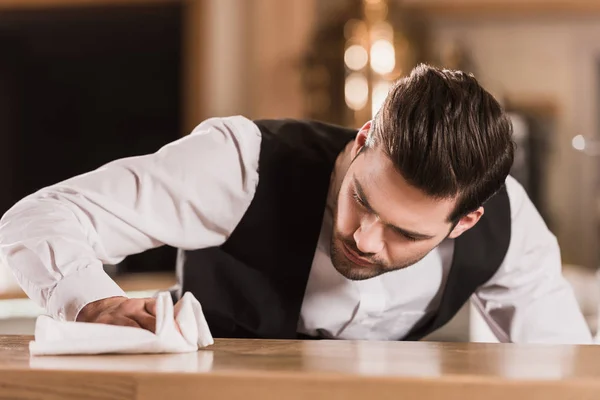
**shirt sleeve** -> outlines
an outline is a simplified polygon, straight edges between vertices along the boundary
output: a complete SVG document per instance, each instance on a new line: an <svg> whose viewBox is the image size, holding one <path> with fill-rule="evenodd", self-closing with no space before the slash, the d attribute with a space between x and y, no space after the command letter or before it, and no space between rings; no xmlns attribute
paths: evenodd
<svg viewBox="0 0 600 400"><path fill-rule="evenodd" d="M506 183L511 207L511 240L505 260L494 277L476 292L472 301L499 340L503 342L528 343L574 343L587 344L592 342L592 337L575 297L571 287L562 275L560 250L556 238L549 230L522 186L513 178L509 176Z"/></svg>
<svg viewBox="0 0 600 400"><path fill-rule="evenodd" d="M156 153L115 160L95 170L42 189L18 202L0 220L0 258L13 272L17 280L28 296L55 318L63 320L74 320L82 307L95 300L125 294L103 270L103 264L116 264L127 256L166 244L183 249L198 249L222 244L238 224L253 198L258 180L258 165L261 137L258 127L251 121L241 116L208 119L196 127L192 133L161 148Z"/></svg>

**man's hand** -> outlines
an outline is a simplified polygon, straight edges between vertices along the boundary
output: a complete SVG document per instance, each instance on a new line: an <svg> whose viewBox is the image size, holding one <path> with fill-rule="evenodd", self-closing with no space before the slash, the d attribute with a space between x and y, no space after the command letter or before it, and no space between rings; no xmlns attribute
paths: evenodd
<svg viewBox="0 0 600 400"><path fill-rule="evenodd" d="M84 322L101 323L114 325L140 327L155 333L156 323L156 300L152 298L131 299L124 297L113 297L102 299L88 304L80 311L76 319L77 322Z"/></svg>

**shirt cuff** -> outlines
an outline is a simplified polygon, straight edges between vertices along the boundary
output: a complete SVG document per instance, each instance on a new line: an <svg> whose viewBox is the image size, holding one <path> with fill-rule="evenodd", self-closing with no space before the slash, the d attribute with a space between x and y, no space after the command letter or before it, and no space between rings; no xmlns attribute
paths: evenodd
<svg viewBox="0 0 600 400"><path fill-rule="evenodd" d="M125 292L110 278L102 268L92 267L86 267L64 277L55 287L47 304L47 312L54 318L61 321L74 321L82 308L86 305L97 300L118 296L126 296Z"/></svg>

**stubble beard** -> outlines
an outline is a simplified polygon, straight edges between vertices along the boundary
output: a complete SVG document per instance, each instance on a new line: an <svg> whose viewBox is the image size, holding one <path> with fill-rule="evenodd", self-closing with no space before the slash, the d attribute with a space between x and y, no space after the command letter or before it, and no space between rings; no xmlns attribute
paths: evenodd
<svg viewBox="0 0 600 400"><path fill-rule="evenodd" d="M358 281L370 279L386 273L402 269L412 266L424 258L430 252L426 252L415 257L403 263L391 266L385 264L373 257L368 256L358 250L353 240L344 238L335 230L336 220L334 216L334 223L332 231L330 246L330 257L334 267L341 275L350 280ZM343 249L341 248L344 244L358 254L373 264L366 266L358 265L349 260L345 255Z"/></svg>

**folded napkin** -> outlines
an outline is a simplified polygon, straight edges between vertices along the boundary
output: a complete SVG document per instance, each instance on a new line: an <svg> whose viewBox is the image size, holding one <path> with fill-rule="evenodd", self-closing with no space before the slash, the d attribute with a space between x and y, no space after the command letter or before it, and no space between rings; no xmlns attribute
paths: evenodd
<svg viewBox="0 0 600 400"><path fill-rule="evenodd" d="M30 354L34 356L45 355L121 353L180 353L197 351L199 347L205 347L214 343L212 336L198 300L190 293L185 293L174 307L170 292L159 292L156 297L156 334L141 328L93 323L57 321L46 315L39 316L36 321L35 338L29 345Z"/></svg>

